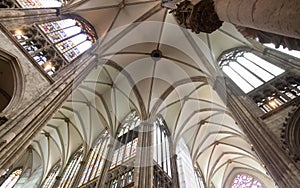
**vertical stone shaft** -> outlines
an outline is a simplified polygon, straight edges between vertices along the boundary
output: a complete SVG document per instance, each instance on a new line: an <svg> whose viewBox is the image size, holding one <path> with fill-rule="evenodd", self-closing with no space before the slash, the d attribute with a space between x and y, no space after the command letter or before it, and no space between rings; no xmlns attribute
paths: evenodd
<svg viewBox="0 0 300 188"><path fill-rule="evenodd" d="M300 16L300 0L275 0L277 1L269 0L214 0L215 10L220 20L231 23L236 25L255 29L263 31L277 34L294 38L300 39L300 19L298 19Z"/></svg>
<svg viewBox="0 0 300 188"><path fill-rule="evenodd" d="M142 188L152 188L153 186L153 153L152 144L153 124L145 122L144 122L140 124L139 141L140 145L138 147L137 153L137 157L135 171L136 175L135 176L135 187Z"/></svg>

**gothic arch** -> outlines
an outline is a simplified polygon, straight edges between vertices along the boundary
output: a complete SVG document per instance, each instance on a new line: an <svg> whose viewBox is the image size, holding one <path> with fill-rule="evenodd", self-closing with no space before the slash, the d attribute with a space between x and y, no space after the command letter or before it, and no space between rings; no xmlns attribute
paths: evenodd
<svg viewBox="0 0 300 188"><path fill-rule="evenodd" d="M22 97L23 93L22 93L24 86L24 76L22 70L22 69L18 60L17 57L16 57L5 50L4 49L0 49L0 96L1 100L0 105L0 114L6 115L8 111L12 111L18 104Z"/></svg>
<svg viewBox="0 0 300 188"><path fill-rule="evenodd" d="M233 182L237 176L238 175L240 174L250 176L256 180L258 180L261 184L263 188L271 187L274 185L274 181L273 183L269 178L268 175L263 174L254 170L242 168L234 168L228 176L223 181L223 186L221 187L227 188L231 188L233 183Z"/></svg>
<svg viewBox="0 0 300 188"><path fill-rule="evenodd" d="M297 108L295 108L294 112L288 114L290 115L290 116L285 123L282 130L282 137L283 143L284 143L289 154L290 155L292 156L295 161L299 161L300 159L300 126L299 128L300 122L300 108L298 105Z"/></svg>

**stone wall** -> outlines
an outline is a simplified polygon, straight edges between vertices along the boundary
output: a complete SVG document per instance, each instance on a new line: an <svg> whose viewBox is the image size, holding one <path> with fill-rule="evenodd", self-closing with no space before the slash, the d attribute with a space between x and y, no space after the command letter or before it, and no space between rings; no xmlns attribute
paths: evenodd
<svg viewBox="0 0 300 188"><path fill-rule="evenodd" d="M7 116L8 118L13 117L16 113L25 108L29 105L46 90L46 88L50 87L51 83L49 79L38 70L33 64L13 42L13 41L9 39L4 32L0 30L0 50L8 53L17 58L17 62L19 63L21 71L23 83L18 83L17 87L22 87L21 95L15 97L20 99L18 105L13 107L9 109L5 109L3 115Z"/></svg>

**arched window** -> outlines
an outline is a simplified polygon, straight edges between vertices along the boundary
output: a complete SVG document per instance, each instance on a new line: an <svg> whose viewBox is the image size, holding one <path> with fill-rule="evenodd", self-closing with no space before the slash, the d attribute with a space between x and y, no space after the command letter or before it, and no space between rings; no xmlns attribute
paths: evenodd
<svg viewBox="0 0 300 188"><path fill-rule="evenodd" d="M80 167L80 162L82 161L83 157L83 148L81 147L72 157L69 162L68 165L65 169L61 180L59 185L58 188L67 188L71 187L75 179L77 173Z"/></svg>
<svg viewBox="0 0 300 188"><path fill-rule="evenodd" d="M252 53L245 50L233 50L228 53L224 54L221 58L219 62L220 67L226 75L246 93L248 93L258 87L269 81L284 72L284 70L268 62Z"/></svg>
<svg viewBox="0 0 300 188"><path fill-rule="evenodd" d="M251 98L252 98L257 105L262 111L266 113L271 111L291 101L300 95L300 80L298 76L289 69L285 70L268 62L260 57L251 52L250 53L250 49L234 49L220 56L219 63L220 67L225 74L245 93ZM271 60L273 58L267 57ZM262 53L261 56L265 56Z"/></svg>
<svg viewBox="0 0 300 188"><path fill-rule="evenodd" d="M62 0L5 0L0 2L0 8L54 8L61 7L63 2Z"/></svg>
<svg viewBox="0 0 300 188"><path fill-rule="evenodd" d="M6 61L0 57L0 98L0 112L2 112L7 106L11 100L12 97L14 92L15 84L14 76L13 72L13 68L11 65L11 63Z"/></svg>
<svg viewBox="0 0 300 188"><path fill-rule="evenodd" d="M24 49L29 53L33 60L37 62L48 75L52 75L67 64L71 62L90 48L95 41L97 37L93 27L81 18L78 17L70 18L54 21L45 23L35 24L11 31L13 35Z"/></svg>
<svg viewBox="0 0 300 188"><path fill-rule="evenodd" d="M140 119L136 112L132 112L126 117L125 121L122 122L119 133L117 137L117 141L112 161L111 165L111 169L121 164L135 156L138 140L138 132L137 128L140 124Z"/></svg>
<svg viewBox="0 0 300 188"><path fill-rule="evenodd" d="M263 188L262 183L257 179L249 175L245 174L238 174L234 179L232 184L231 187L232 188Z"/></svg>
<svg viewBox="0 0 300 188"><path fill-rule="evenodd" d="M16 0L16 1L20 6L22 8L46 8L57 7L61 7L62 3L60 0Z"/></svg>
<svg viewBox="0 0 300 188"><path fill-rule="evenodd" d="M154 168L154 187L164 187L171 188L172 184L171 159L172 158L170 149L170 134L166 126L166 124L162 116L157 116L156 120L154 122L153 142L154 146L153 150Z"/></svg>
<svg viewBox="0 0 300 188"><path fill-rule="evenodd" d="M22 168L20 168L15 170L10 174L10 175L4 182L0 187L1 188L10 188L14 187L14 186L20 178L22 174L23 171Z"/></svg>
<svg viewBox="0 0 300 188"><path fill-rule="evenodd" d="M61 167L61 163L60 162L58 163L53 167L44 181L43 186L42 184L42 188L51 188L54 184L56 180L56 176L57 177Z"/></svg>
<svg viewBox="0 0 300 188"><path fill-rule="evenodd" d="M134 160L135 155L136 157L136 152L138 144L138 127L140 124L140 118L135 110L128 115L122 123L119 129L115 145L115 147L108 176L108 179L106 183L106 187L112 188L123 187L133 187L133 181L134 167L132 163Z"/></svg>
<svg viewBox="0 0 300 188"><path fill-rule="evenodd" d="M101 173L103 169L107 154L108 150L109 139L110 137L107 131L105 131L101 136L99 140L98 140L96 144L91 151L89 155L87 163L81 178L79 185L79 187L97 178Z"/></svg>

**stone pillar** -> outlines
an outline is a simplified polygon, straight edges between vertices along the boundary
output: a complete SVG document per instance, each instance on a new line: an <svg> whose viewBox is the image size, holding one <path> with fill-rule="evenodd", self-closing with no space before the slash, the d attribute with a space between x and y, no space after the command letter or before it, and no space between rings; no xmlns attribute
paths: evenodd
<svg viewBox="0 0 300 188"><path fill-rule="evenodd" d="M214 0L215 10L220 20L228 22L236 25L259 30L293 38L300 39L300 19L298 19L300 16L300 1L298 0L237 0Z"/></svg>
<svg viewBox="0 0 300 188"><path fill-rule="evenodd" d="M277 140L268 131L266 126L263 121L256 117L253 113L243 101L232 92L229 88L224 85L223 90L219 87L216 91L222 95L226 92L227 99L226 97L227 106L231 111L235 119L238 123L241 128L251 142L256 153L265 165L268 171L272 177L279 187L298 187L300 184L300 171L297 167L293 160L288 156L286 154L277 142ZM223 84L214 84L220 86ZM215 81L218 82L218 79Z"/></svg>
<svg viewBox="0 0 300 188"><path fill-rule="evenodd" d="M0 145L0 173L1 173L17 160L30 144L35 137L42 129L51 118L54 114L68 98L74 89L75 89L94 67L97 64L93 62L96 60L92 56L85 61L79 62L74 65L70 64L70 66L66 67L68 71L66 72L64 76L55 81L43 94L34 101L25 109L21 110L16 116L16 118L8 120L0 131L0 138L1 136Z"/></svg>
<svg viewBox="0 0 300 188"><path fill-rule="evenodd" d="M153 124L148 122L143 122L140 124L139 131L140 129L139 136L139 142L135 164L135 168L134 187L141 188L149 188L153 187L153 149L152 144Z"/></svg>

